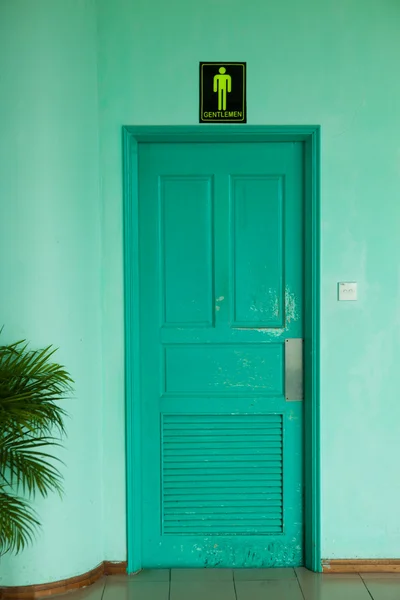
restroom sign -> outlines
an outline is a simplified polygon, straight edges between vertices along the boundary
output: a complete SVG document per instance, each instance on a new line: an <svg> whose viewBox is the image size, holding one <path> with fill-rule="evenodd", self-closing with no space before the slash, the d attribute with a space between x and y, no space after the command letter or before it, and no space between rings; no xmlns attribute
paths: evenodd
<svg viewBox="0 0 400 600"><path fill-rule="evenodd" d="M214 122L221 123L246 123L246 63L232 62L219 63L215 62L200 62L200 123Z"/></svg>

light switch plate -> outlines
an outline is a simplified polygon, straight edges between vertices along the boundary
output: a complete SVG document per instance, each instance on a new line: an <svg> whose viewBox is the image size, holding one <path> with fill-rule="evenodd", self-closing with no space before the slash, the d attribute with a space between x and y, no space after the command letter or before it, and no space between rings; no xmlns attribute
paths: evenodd
<svg viewBox="0 0 400 600"><path fill-rule="evenodd" d="M338 287L338 301L357 301L357 282L339 282Z"/></svg>

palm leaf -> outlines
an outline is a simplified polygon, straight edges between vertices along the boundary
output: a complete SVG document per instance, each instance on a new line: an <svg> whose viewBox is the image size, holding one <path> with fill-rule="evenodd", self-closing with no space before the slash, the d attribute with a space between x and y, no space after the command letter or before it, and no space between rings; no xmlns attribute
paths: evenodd
<svg viewBox="0 0 400 600"><path fill-rule="evenodd" d="M33 430L39 429L42 434L48 433L55 427L64 434L64 423L63 419L66 415L65 411L59 406L55 402L66 398L71 391L72 380L66 370L59 364L48 362L56 350L49 347L39 351L29 351L25 342L21 341L15 344L0 347L0 428L13 426L17 428L25 428Z"/></svg>
<svg viewBox="0 0 400 600"><path fill-rule="evenodd" d="M52 462L56 461L62 463L59 459L44 451L45 447L61 445L55 437L35 437L30 434L18 438L11 432L4 437L0 445L0 480L18 490L21 486L22 493L34 496L37 490L44 498L51 491L57 491L61 496L62 488L62 477L60 472Z"/></svg>
<svg viewBox="0 0 400 600"><path fill-rule="evenodd" d="M4 487L0 487L0 555L9 552L18 553L33 541L35 533L40 524L35 513L26 500L16 497L16 496L6 492Z"/></svg>
<svg viewBox="0 0 400 600"><path fill-rule="evenodd" d="M65 423L66 411L59 405L59 401L68 398L72 391L73 381L65 368L52 360L56 350L50 346L40 350L29 350L25 339L12 344L0 346L0 552L19 552L27 544L33 541L34 534L39 522L34 512L29 506L29 498L38 493L44 497L51 492L62 493L62 475L57 465L62 462L50 453L50 447L59 446L65 431ZM17 496L20 491L28 499Z"/></svg>

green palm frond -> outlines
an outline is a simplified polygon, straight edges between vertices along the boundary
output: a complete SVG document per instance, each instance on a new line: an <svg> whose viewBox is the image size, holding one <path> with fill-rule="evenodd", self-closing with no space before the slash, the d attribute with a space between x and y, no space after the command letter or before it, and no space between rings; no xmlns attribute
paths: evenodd
<svg viewBox="0 0 400 600"><path fill-rule="evenodd" d="M50 447L59 446L65 431L65 418L68 413L57 403L71 395L73 381L63 366L51 361L55 350L50 346L42 350L29 350L26 342L22 340L13 344L0 346L0 554L7 551L18 552L27 544L32 542L35 529L39 526L39 522L29 505L29 498L38 493L45 498L50 492L62 493L62 475L58 467L61 461L50 453ZM23 498L13 494L23 493Z"/></svg>
<svg viewBox="0 0 400 600"><path fill-rule="evenodd" d="M36 437L30 433L19 437L12 433L8 433L2 440L0 444L0 477L6 483L17 491L21 487L23 493L34 496L37 490L44 498L51 491L62 492L62 477L60 471L53 465L53 461L62 462L43 450L48 446L60 446L59 439L52 437Z"/></svg>
<svg viewBox="0 0 400 600"><path fill-rule="evenodd" d="M63 419L67 413L54 402L64 398L71 392L72 381L66 370L58 364L49 362L55 351L51 346L39 351L28 350L25 342L21 341L10 346L0 346L0 427L13 427L40 430L42 434L49 433L56 427L64 434L64 424Z"/></svg>
<svg viewBox="0 0 400 600"><path fill-rule="evenodd" d="M40 524L35 513L26 500L17 497L5 491L4 488L0 487L0 555L9 552L19 553L27 545L33 542L35 533Z"/></svg>

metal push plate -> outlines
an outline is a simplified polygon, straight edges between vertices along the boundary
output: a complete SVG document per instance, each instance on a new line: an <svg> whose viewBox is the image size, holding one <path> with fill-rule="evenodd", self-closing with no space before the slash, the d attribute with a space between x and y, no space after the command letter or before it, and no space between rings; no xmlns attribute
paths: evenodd
<svg viewBox="0 0 400 600"><path fill-rule="evenodd" d="M299 338L285 339L285 397L287 401L300 401L304 399L303 365L303 339Z"/></svg>

